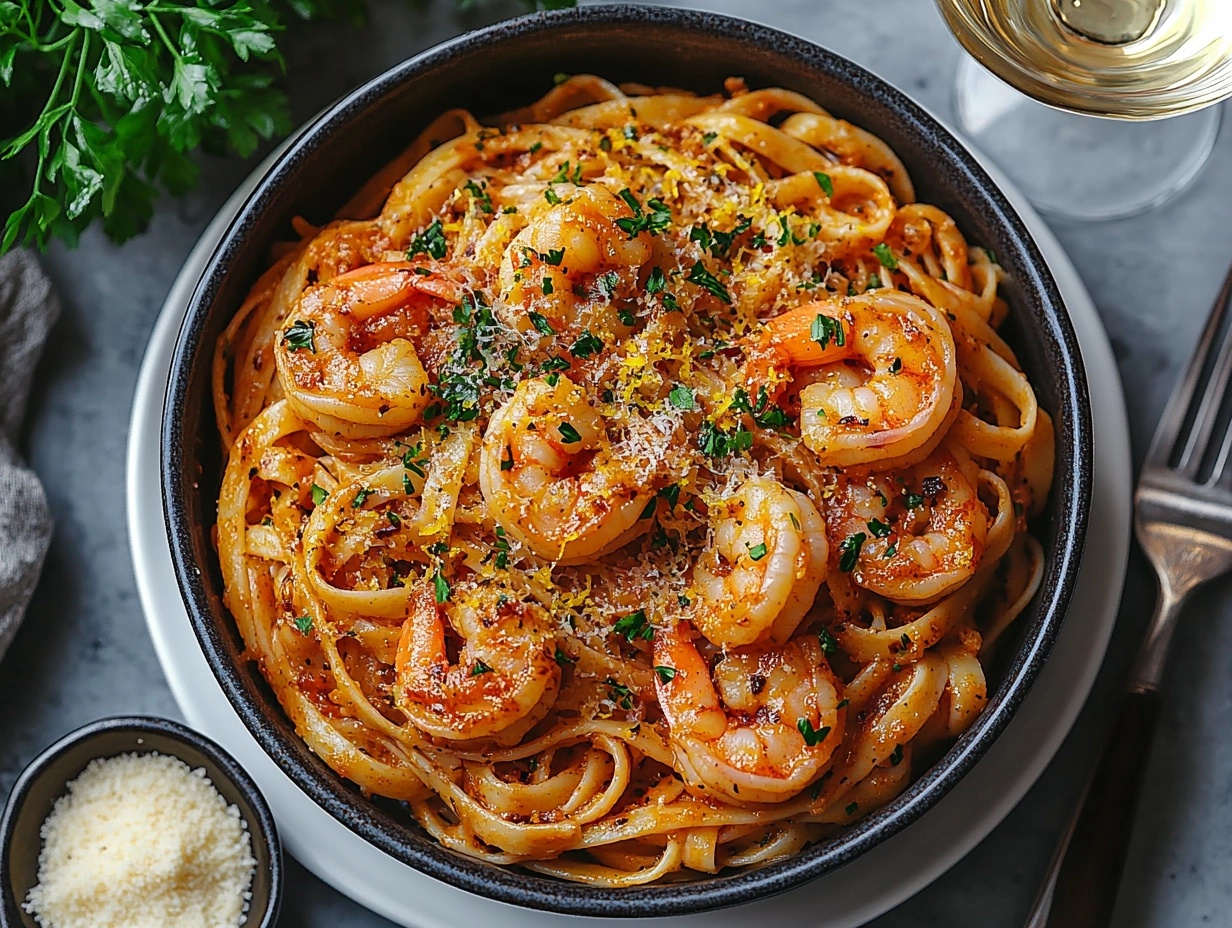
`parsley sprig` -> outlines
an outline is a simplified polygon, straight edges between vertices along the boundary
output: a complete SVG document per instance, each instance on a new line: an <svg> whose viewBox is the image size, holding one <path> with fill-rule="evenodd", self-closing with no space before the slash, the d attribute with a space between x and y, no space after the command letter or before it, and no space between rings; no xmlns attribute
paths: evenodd
<svg viewBox="0 0 1232 928"><path fill-rule="evenodd" d="M120 243L146 229L161 194L182 195L198 183L197 150L250 157L262 142L284 135L292 128L286 98L276 79L285 63L279 46L288 17L309 20L339 17L362 20L367 0L4 0L0 6L0 124L13 133L0 144L0 198L9 212L0 243L0 253L22 243L45 248L54 237L72 245L91 224L99 221L108 237ZM527 6L546 8L573 6L575 0L524 0Z"/></svg>

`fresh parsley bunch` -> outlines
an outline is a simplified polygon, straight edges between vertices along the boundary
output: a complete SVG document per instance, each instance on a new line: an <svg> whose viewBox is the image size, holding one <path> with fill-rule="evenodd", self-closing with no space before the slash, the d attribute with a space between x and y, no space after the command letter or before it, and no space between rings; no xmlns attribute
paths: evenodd
<svg viewBox="0 0 1232 928"><path fill-rule="evenodd" d="M19 131L0 143L0 208L10 210L0 242L0 254L22 242L44 248L54 236L74 245L81 231L98 219L111 240L122 242L146 228L160 190L179 195L195 185L198 170L190 154L197 149L250 156L261 141L286 133L290 127L286 98L275 82L284 62L276 43L287 14L305 20L332 17L362 18L367 0L0 0L0 132ZM575 0L526 0L528 6L554 8L574 5Z"/></svg>

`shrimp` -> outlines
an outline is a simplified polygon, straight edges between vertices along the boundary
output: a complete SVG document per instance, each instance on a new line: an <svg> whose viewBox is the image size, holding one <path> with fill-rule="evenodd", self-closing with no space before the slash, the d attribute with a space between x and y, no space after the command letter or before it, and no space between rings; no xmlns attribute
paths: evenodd
<svg viewBox="0 0 1232 928"><path fill-rule="evenodd" d="M824 772L843 736L845 710L839 707L842 686L829 668L818 639L811 635L797 637L780 646L745 648L725 653L711 673L692 639L687 621L656 633L654 647L658 701L668 724L672 747L691 789L704 794L717 793L737 804L780 801L806 787Z"/></svg>
<svg viewBox="0 0 1232 928"><path fill-rule="evenodd" d="M286 328L275 337L275 355L280 381L293 411L325 431L351 440L395 434L418 422L429 401L429 380L413 344L407 336L427 326L427 300L457 302L464 296L460 286L423 262L381 262L353 270L304 290Z"/></svg>
<svg viewBox="0 0 1232 928"><path fill-rule="evenodd" d="M593 320L588 317L598 308L611 307L611 320L604 316L607 328L618 324L610 296L618 290L637 292L641 267L652 257L652 236L645 230L629 235L617 225L619 219L633 219L633 208L599 183L567 192L568 198L547 210L515 237L503 255L499 273L500 300L497 311L507 326L528 332L533 325L528 311L540 312L558 332Z"/></svg>
<svg viewBox="0 0 1232 928"><path fill-rule="evenodd" d="M554 385L543 378L521 381L511 399L491 417L481 446L479 479L482 495L491 512L507 533L539 556L565 565L586 562L622 546L650 525L650 520L638 519L657 491L647 474L655 470L655 447L643 442L652 450L633 453L610 443L604 418L588 403L584 390L561 375Z"/></svg>
<svg viewBox="0 0 1232 928"><path fill-rule="evenodd" d="M962 585L974 575L984 553L988 524L987 508L977 495L978 474L969 473L949 451L942 450L894 477L875 475L868 477L839 476L833 493L824 502L827 526L840 551L840 569L850 572L856 584L900 604L921 604L933 602Z"/></svg>
<svg viewBox="0 0 1232 928"><path fill-rule="evenodd" d="M720 647L744 646L767 638L781 644L788 639L811 606L826 573L828 554L825 522L806 495L787 488L769 475L750 478L730 497L709 507L714 542L694 565L693 586L697 601L692 620L706 638Z"/></svg>
<svg viewBox="0 0 1232 928"><path fill-rule="evenodd" d="M799 391L801 439L823 465L844 466L895 461L926 446L954 410L958 383L954 341L947 321L940 311L912 295L887 289L872 291L861 296L808 303L766 322L746 345L745 377L751 388L758 383L774 395L802 368L810 368Z"/></svg>
<svg viewBox="0 0 1232 928"><path fill-rule="evenodd" d="M438 738L454 741L488 737L502 744L514 743L550 710L559 689L561 670L554 658L555 635L547 612L535 602L524 602L493 587L479 584L455 584L447 603L440 603L433 583L423 579L413 586L395 658L394 703L416 727ZM456 662L451 664L445 641L450 630L462 639Z"/></svg>

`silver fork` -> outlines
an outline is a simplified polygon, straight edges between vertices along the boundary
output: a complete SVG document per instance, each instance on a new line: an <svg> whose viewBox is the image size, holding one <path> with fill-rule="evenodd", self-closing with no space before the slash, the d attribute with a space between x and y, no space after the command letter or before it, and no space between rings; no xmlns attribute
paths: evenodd
<svg viewBox="0 0 1232 928"><path fill-rule="evenodd" d="M1198 585L1232 570L1232 428L1226 426L1216 435L1220 409L1232 378L1232 337L1221 335L1232 298L1232 274L1230 270L1205 326L1192 361L1171 396L1148 451L1135 496L1136 537L1156 570L1159 592L1154 614L1140 648L1119 713L1094 773L1055 852L1045 880L1026 923L1026 928L1103 928L1110 923L1130 839L1139 791L1158 715L1161 679L1177 622L1186 599Z"/></svg>

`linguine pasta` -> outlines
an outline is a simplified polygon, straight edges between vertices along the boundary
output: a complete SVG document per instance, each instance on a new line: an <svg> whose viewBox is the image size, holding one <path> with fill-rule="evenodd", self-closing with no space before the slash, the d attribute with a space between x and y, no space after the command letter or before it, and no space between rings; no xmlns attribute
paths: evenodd
<svg viewBox="0 0 1232 928"><path fill-rule="evenodd" d="M445 113L323 229L307 226L256 284L216 347L213 396L228 461L219 497L217 538L228 606L265 678L310 748L364 792L404 802L409 814L442 845L471 856L596 885L623 886L749 867L792 854L893 799L982 711L987 656L1039 585L1043 555L1027 524L1045 506L1053 465L1052 425L997 327L1006 313L994 256L969 245L948 215L915 199L911 179L889 146L796 93L728 81L724 94L697 96L576 76L527 108L484 125L462 110Z"/></svg>

